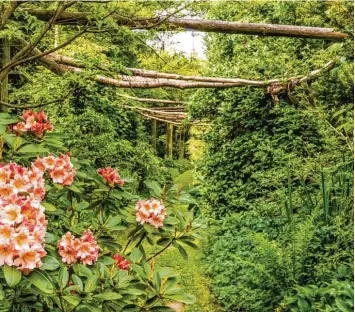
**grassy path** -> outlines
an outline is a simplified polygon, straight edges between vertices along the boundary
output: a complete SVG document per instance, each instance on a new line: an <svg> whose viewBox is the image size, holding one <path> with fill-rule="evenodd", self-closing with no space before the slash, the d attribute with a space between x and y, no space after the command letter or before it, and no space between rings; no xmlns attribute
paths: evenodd
<svg viewBox="0 0 355 312"><path fill-rule="evenodd" d="M220 310L214 301L209 289L209 281L203 274L203 270L201 258L202 256L202 252L188 247L186 249L189 256L189 260L184 260L177 249L171 247L162 254L162 255L156 258L156 264L160 266L170 266L181 273L181 286L185 288L186 292L193 294L197 300L195 304L191 305L186 305L184 312L218 312Z"/></svg>

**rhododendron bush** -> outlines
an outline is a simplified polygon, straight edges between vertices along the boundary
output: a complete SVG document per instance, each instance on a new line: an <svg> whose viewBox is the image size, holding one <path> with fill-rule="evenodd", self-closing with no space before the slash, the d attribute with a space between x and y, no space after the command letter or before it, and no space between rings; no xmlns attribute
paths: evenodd
<svg viewBox="0 0 355 312"><path fill-rule="evenodd" d="M192 213L178 210L176 204L188 204L191 200L189 194L174 186L161 187L156 181L145 181L151 195L142 197L131 193L129 180L121 177L117 168L91 168L86 160L70 152L60 139L62 135L50 121L44 112L25 111L20 119L5 113L0 114L0 147L1 151L0 180L0 311L167 311L172 310L164 304L175 300L188 304L194 302L194 297L185 293L178 284L179 278L171 267L159 267L156 263L156 258L169 247L178 249L183 258L187 258L186 245L195 248L199 229L203 227L203 222L193 219ZM143 247L151 244L149 254Z"/></svg>

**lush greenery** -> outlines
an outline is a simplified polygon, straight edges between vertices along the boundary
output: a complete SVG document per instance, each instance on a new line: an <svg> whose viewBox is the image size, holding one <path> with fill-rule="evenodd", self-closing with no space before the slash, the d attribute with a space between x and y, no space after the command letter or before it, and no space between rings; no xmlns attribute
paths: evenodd
<svg viewBox="0 0 355 312"><path fill-rule="evenodd" d="M279 95L279 104L261 90L246 88L226 90L201 90L195 93L191 111L194 116L210 118L214 126L204 137L206 149L200 168L203 176L200 206L217 219L210 224L209 240L205 248L207 269L213 280L213 290L226 311L353 311L353 242L352 175L353 59L352 40L342 43L321 42L309 39L267 38L213 34L207 36L208 58L212 65L205 75L224 75L266 79L304 74L332 59L337 61L337 67L314 82L298 87L289 94ZM353 4L348 2L308 2L268 2L218 3L208 10L207 16L214 19L235 20L249 20L282 24L318 25L334 27L351 32Z"/></svg>
<svg viewBox="0 0 355 312"><path fill-rule="evenodd" d="M48 2L42 1L21 3L4 25L0 22L1 58L5 58L5 45L10 44L10 58L21 60L10 65L7 99L2 93L7 84L1 84L0 147L0 199L0 311L106 311L172 311L168 303L189 304L187 311L196 312L225 311L300 311L353 311L353 186L353 3L349 1L219 1L215 2L161 1ZM208 19L328 27L350 34L349 39L340 42L305 38L273 37L212 33L204 34L207 60L165 50L165 39L172 34L165 31L165 19L171 15L176 17L195 16ZM275 97L267 89L250 87L193 89L153 88L126 89L96 81L98 75L118 80L133 74L128 68L140 68L183 75L240 78L259 80L279 79L286 84L288 78L306 75L334 60L334 67L293 88L292 82ZM152 122L139 115L137 108L168 105L139 102L126 95L186 102L189 115L185 123L185 160L180 158L177 126L172 156L166 155L167 130L165 122L157 122L155 148L151 142ZM36 18L28 9L62 10L88 13L87 24L52 25ZM51 69L49 58L33 58L32 48L49 51L70 40L55 52L74 59L77 70ZM38 132L28 108L38 112L43 109L54 126L54 131ZM160 15L163 20L146 19L147 31L120 25L115 18L153 17ZM10 1L0 2L0 13L3 18ZM80 248L87 248L87 242L90 246L89 260L82 256ZM65 163L55 174L51 161ZM35 44L21 55L24 42ZM41 112L35 123L48 122ZM203 121L199 126L189 125L191 119ZM0 78L6 70L7 61L1 65ZM35 260L26 257L26 253L35 255Z"/></svg>

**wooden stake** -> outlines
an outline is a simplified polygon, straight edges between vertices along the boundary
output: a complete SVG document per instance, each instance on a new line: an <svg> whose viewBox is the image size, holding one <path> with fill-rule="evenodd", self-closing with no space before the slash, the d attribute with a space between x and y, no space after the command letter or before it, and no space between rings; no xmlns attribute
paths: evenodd
<svg viewBox="0 0 355 312"><path fill-rule="evenodd" d="M173 133L173 125L170 123L167 124L166 141L166 157L170 159L172 158L172 151Z"/></svg>
<svg viewBox="0 0 355 312"><path fill-rule="evenodd" d="M157 148L156 144L157 130L157 120L151 120L151 142L152 146L154 149L155 151Z"/></svg>
<svg viewBox="0 0 355 312"><path fill-rule="evenodd" d="M183 125L180 129L180 133L179 148L179 159L184 159L185 153L185 128Z"/></svg>

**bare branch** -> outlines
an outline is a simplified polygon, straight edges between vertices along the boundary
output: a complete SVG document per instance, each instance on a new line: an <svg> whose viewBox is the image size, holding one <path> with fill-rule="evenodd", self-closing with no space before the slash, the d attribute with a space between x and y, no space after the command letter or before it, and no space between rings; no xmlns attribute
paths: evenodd
<svg viewBox="0 0 355 312"><path fill-rule="evenodd" d="M64 98L60 98L62 99L58 99L51 101L43 103L31 105L23 105L11 104L0 100L0 104L5 106L7 107L21 109L36 108L45 106L53 104L64 101L66 99Z"/></svg>
<svg viewBox="0 0 355 312"><path fill-rule="evenodd" d="M85 27L85 28L66 41L49 50L42 52L42 53L30 56L31 57L21 59L12 63L7 64L6 66L2 68L0 72L1 72L9 68L13 68L24 63L35 60L42 57L52 53L68 45L76 39L85 33L88 28L89 27ZM0 82L1 80L1 75L0 77Z"/></svg>
<svg viewBox="0 0 355 312"><path fill-rule="evenodd" d="M189 19L170 18L160 23L163 18L159 17L153 18L148 18L144 17L134 19L125 17L121 15L116 14L112 16L116 21L119 26L127 26L136 29L150 29L152 25L157 24L156 29L160 31L165 30L181 30L181 29L206 32L211 32L235 34L241 34L265 36L278 36L293 37L308 38L332 40L340 40L349 38L349 35L335 30L331 28L311 27L304 26L284 25L256 23L230 22L215 20ZM81 12L63 12L55 22L59 24L86 24L89 19L89 13ZM25 9L28 13L35 16L40 20L47 21L53 16L54 12L50 10Z"/></svg>
<svg viewBox="0 0 355 312"><path fill-rule="evenodd" d="M307 81L314 79L319 73L329 70L335 66L335 61L330 61L320 69L316 70L305 76L298 76L289 78L285 81L280 79L273 79L264 81L235 78L203 77L199 76L187 76L176 74L165 73L134 68L127 68L136 76L118 75L121 80L99 76L99 80L106 81L106 83L121 87L144 88L164 87L189 88L197 88L210 87L215 88L246 86L261 87L272 87L276 90L275 86L282 89ZM68 70L80 72L79 66L85 69L84 65L74 58L63 56L56 54L51 54L46 57L51 60L69 65L67 68ZM192 81L197 83L190 82Z"/></svg>
<svg viewBox="0 0 355 312"><path fill-rule="evenodd" d="M276 94L273 90L276 85L278 89L281 85L281 92L283 92L285 88L290 89L304 81L309 81L315 78L322 72L328 71L335 66L335 61L330 61L320 69L312 72L302 78L298 77L286 83L276 79L267 81L263 81L240 79L233 79L233 83L227 78L215 78L217 82L193 81L187 81L175 79L157 78L156 79L133 76L119 75L121 80L99 75L92 76L91 79L99 83L124 88L151 88L170 87L182 89L191 88L226 88L246 86L263 87L267 87L267 92L271 94ZM55 63L49 54L48 56L36 58L36 60L44 65L52 71L58 74L62 74L66 72L81 74L85 73L84 69L73 66L71 66ZM32 53L42 54L42 52L37 49Z"/></svg>
<svg viewBox="0 0 355 312"><path fill-rule="evenodd" d="M23 58L31 52L35 47L42 39L51 28L58 16L68 7L74 3L70 2L64 5L59 4L56 11L49 21L45 26L41 33L34 39L34 41L23 47L13 58L13 59L0 70L0 83L3 81L8 74L10 70L17 61Z"/></svg>
<svg viewBox="0 0 355 312"><path fill-rule="evenodd" d="M141 98L128 95L124 94L116 93L116 95L122 97L130 99L136 101L140 102L153 103L172 104L186 104L186 102L182 101L166 100L162 99L146 98Z"/></svg>

